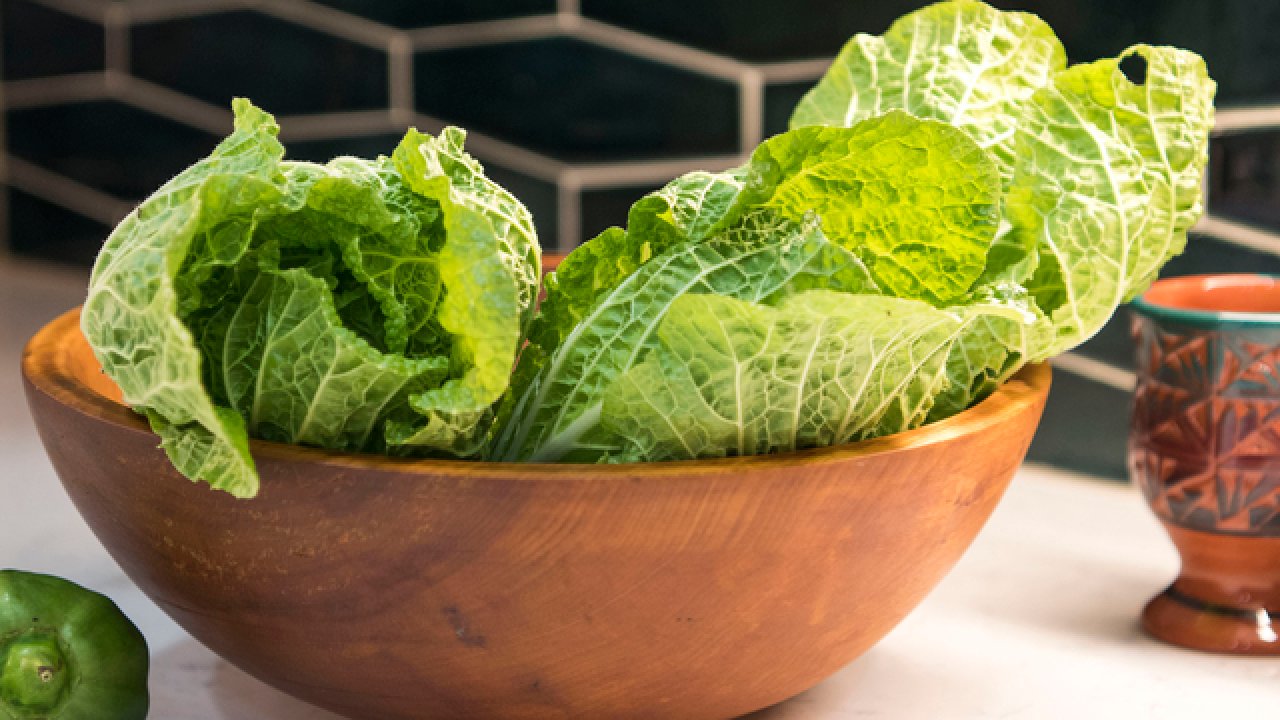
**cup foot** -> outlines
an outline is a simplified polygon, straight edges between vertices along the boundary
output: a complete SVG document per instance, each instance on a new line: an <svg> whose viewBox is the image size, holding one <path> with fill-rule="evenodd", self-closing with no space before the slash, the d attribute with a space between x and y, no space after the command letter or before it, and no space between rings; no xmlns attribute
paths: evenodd
<svg viewBox="0 0 1280 720"><path fill-rule="evenodd" d="M1171 586L1147 603L1142 614L1142 626L1151 636L1166 642L1203 651L1242 655L1280 655L1280 615L1261 607L1254 608L1225 606L1198 599Z"/></svg>

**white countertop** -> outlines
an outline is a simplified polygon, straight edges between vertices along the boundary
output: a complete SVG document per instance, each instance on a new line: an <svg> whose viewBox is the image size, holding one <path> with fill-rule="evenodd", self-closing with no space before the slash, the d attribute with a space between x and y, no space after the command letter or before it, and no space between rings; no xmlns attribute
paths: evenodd
<svg viewBox="0 0 1280 720"><path fill-rule="evenodd" d="M1142 635L1136 617L1145 600L1172 579L1178 562L1170 544L1134 489L1042 467L1023 467L992 519L963 559L917 610L867 654L818 687L790 701L751 716L758 720L873 718L907 720L1133 718L1187 719L1280 716L1280 660L1213 656L1166 646ZM337 717L285 696L223 662L192 639L141 594L103 550L66 497L40 445L23 399L18 369L22 344L38 326L82 300L84 273L0 260L0 531L0 565L61 575L111 596L142 630L152 649L152 717L164 720L332 720Z"/></svg>

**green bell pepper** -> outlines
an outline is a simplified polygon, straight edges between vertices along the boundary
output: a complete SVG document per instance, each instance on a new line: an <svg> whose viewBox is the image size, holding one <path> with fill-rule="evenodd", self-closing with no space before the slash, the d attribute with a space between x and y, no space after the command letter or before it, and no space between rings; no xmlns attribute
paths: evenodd
<svg viewBox="0 0 1280 720"><path fill-rule="evenodd" d="M0 720L140 720L146 717L149 706L147 683L150 657L144 637L110 599L60 578L8 569L0 571Z"/></svg>

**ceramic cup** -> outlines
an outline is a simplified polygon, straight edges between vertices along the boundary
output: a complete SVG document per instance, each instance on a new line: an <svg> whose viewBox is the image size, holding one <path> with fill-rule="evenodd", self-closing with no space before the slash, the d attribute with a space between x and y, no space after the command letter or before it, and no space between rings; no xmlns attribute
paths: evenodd
<svg viewBox="0 0 1280 720"><path fill-rule="evenodd" d="M1170 587L1150 601L1142 615L1144 629L1159 639L1196 649L1239 654L1280 655L1280 512L1280 278L1260 275L1202 275L1159 280L1132 305L1137 377L1129 441L1129 471L1172 539L1183 561L1180 574Z"/></svg>

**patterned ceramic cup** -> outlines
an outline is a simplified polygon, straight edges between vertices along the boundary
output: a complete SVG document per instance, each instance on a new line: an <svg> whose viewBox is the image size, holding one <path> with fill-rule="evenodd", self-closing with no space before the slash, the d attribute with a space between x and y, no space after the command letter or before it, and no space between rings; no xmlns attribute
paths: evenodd
<svg viewBox="0 0 1280 720"><path fill-rule="evenodd" d="M1243 654L1280 654L1280 508L1280 277L1253 275L1208 275L1160 280L1133 304L1137 375L1129 444L1129 471L1173 540L1182 560L1181 572L1173 584L1149 603L1143 612L1143 627L1157 638L1196 649Z"/></svg>

